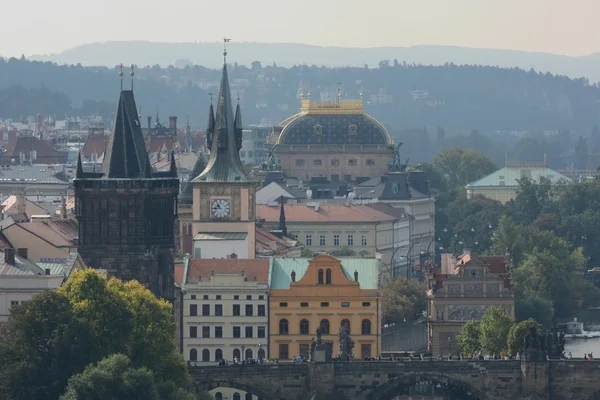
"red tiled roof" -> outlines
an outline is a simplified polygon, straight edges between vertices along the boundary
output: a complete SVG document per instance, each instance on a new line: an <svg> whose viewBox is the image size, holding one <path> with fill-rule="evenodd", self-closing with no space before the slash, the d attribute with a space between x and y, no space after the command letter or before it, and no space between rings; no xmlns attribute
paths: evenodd
<svg viewBox="0 0 600 400"><path fill-rule="evenodd" d="M257 281L261 283L268 283L269 263L269 259L190 259L189 262L186 282L190 283L197 282L201 280L208 280L213 273L226 274L239 274L243 272L246 274L246 280L251 281Z"/></svg>
<svg viewBox="0 0 600 400"><path fill-rule="evenodd" d="M183 263L176 263L174 266L174 275L175 283L180 287L181 287L183 280L183 278L185 267Z"/></svg>
<svg viewBox="0 0 600 400"><path fill-rule="evenodd" d="M162 149L163 145L165 146L167 151L173 150L172 149L174 142L172 138L166 137L167 138L159 137L153 137L146 142L147 152L156 152Z"/></svg>
<svg viewBox="0 0 600 400"><path fill-rule="evenodd" d="M318 211L314 207L310 207L304 204L285 204L285 216L287 222L366 222L389 221L395 220L395 218L365 205L326 204L319 206ZM257 212L258 218L263 219L268 222L274 222L279 221L280 213L280 206L257 205Z"/></svg>
<svg viewBox="0 0 600 400"><path fill-rule="evenodd" d="M97 134L93 135L89 135L84 145L82 152L84 157L89 158L95 153L99 157L104 153L105 147L105 135L100 135Z"/></svg>
<svg viewBox="0 0 600 400"><path fill-rule="evenodd" d="M32 136L22 136L18 137L11 137L4 147L6 151L3 155L3 157L17 157L18 159L20 153L24 153L29 154L32 150L36 150L36 156L38 160L55 158L60 159L64 159L64 156L53 148L48 142Z"/></svg>
<svg viewBox="0 0 600 400"><path fill-rule="evenodd" d="M466 264L471 261L476 262L481 262L488 265L488 272L495 274L502 274L506 272L505 267L505 263L506 261L504 256L476 256L467 253L457 260L457 267L462 264Z"/></svg>

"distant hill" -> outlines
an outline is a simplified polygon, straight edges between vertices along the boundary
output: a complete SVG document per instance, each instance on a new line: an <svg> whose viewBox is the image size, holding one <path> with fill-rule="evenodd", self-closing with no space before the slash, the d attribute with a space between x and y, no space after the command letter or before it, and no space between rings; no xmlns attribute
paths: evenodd
<svg viewBox="0 0 600 400"><path fill-rule="evenodd" d="M292 43L278 44L256 43L240 43L230 42L230 61L249 66L254 61L261 61L263 65L275 63L279 66L310 65L335 67L350 66L363 66L376 67L380 61L397 59L400 63L431 65L442 65L446 63L496 66L508 68L516 67L527 70L533 68L538 71L577 78L584 77L593 82L600 82L600 53L579 57L574 57L544 53L508 50L482 49L448 46L429 46L358 48L324 47ZM85 66L113 66L122 63L143 66L159 65L163 67L176 64L177 60L188 60L195 64L213 68L218 67L221 62L222 43L162 43L133 41L131 42L113 42L86 44L57 54L31 56L30 60L50 61L60 64L81 64Z"/></svg>
<svg viewBox="0 0 600 400"><path fill-rule="evenodd" d="M516 131L544 132L564 129L588 135L594 125L600 125L600 87L582 78L576 79L514 68L508 69L495 67L446 65L442 66L423 66L393 62L382 62L379 68L352 67L334 68L310 66L284 67L255 63L249 68L243 65L231 65L229 71L232 93L239 94L245 124L257 124L264 121L277 122L299 111L299 92L311 89L313 100L336 101L338 88L346 99L358 99L363 92L366 111L386 125L390 131L417 128L435 132L440 125L448 136L467 133L474 129L481 132ZM112 121L119 90L118 68L66 65L12 58L8 60L0 59L0 119L53 114L59 120L66 116L99 114ZM189 117L194 127L205 127L210 93L218 93L221 70L197 66L163 68L155 66L136 69L136 100L143 116L155 115L157 108L163 122L171 115L179 116L181 124ZM124 86L129 87L129 79L125 79Z"/></svg>

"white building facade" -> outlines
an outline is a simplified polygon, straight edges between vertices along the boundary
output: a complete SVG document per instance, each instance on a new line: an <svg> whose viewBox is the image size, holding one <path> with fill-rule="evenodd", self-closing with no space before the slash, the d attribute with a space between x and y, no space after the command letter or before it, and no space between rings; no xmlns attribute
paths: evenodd
<svg viewBox="0 0 600 400"><path fill-rule="evenodd" d="M184 359L194 365L215 364L222 360L242 362L246 360L268 358L268 280L269 260L229 259L192 259L186 261L182 291L181 319L180 328L181 347Z"/></svg>

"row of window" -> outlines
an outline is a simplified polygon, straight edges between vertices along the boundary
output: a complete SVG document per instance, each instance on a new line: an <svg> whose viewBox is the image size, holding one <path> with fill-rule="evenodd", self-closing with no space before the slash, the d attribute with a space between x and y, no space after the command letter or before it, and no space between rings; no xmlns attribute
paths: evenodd
<svg viewBox="0 0 600 400"><path fill-rule="evenodd" d="M300 305L301 308L309 307L309 303L307 302L301 302ZM279 306L284 308L289 306L287 302L281 302L280 301ZM341 307L350 307L350 302L341 302ZM372 306L370 302L362 302L362 306L364 307L368 307ZM321 302L320 305L322 307L329 307L329 302Z"/></svg>
<svg viewBox="0 0 600 400"><path fill-rule="evenodd" d="M310 322L306 319L302 319L299 324L299 334L304 335L311 334L310 329ZM279 321L279 335L286 335L290 333L289 331L290 329L288 320L284 318ZM368 319L363 319L361 323L361 335L371 335L371 321ZM321 330L321 333L326 335L330 334L330 323L328 319L324 319L320 321L319 326ZM340 328L347 325L351 334L351 325L349 319L345 319L341 321Z"/></svg>
<svg viewBox="0 0 600 400"><path fill-rule="evenodd" d="M313 238L312 234L305 234L305 246L313 246ZM319 234L319 246L327 246L327 238L325 234ZM347 234L347 246L354 246L355 241L353 234ZM340 234L333 234L333 246L340 246ZM368 246L368 240L366 235L361 235L360 246ZM294 239L298 240L298 235L293 235Z"/></svg>
<svg viewBox="0 0 600 400"><path fill-rule="evenodd" d="M305 159L296 159L295 162L296 167L303 167L305 164ZM331 159L330 163L332 167L340 167L340 160L336 159ZM371 159L367 159L364 164L369 167L372 167L376 165L375 160ZM313 159L312 164L314 166L322 166L324 162L320 159ZM348 166L358 166L358 160L356 159L348 159Z"/></svg>
<svg viewBox="0 0 600 400"><path fill-rule="evenodd" d="M247 157L246 156L246 152L245 151L241 151L240 153L240 157L243 158ZM253 151L248 151L247 153L249 158L252 158L253 156Z"/></svg>
<svg viewBox="0 0 600 400"><path fill-rule="evenodd" d="M232 332L230 337L235 338L242 338L242 330L240 326L232 326ZM201 326L201 338L211 338L211 326ZM245 326L244 329L244 338L254 338L254 326ZM258 326L256 330L256 338L266 338L266 326ZM213 338L223 338L223 327L219 326L214 326ZM198 326L189 326L189 334L190 338L198 338Z"/></svg>
<svg viewBox="0 0 600 400"><path fill-rule="evenodd" d="M222 295L215 295L215 300L222 300ZM204 295L202 296L203 300L208 300L210 299L209 295ZM233 295L233 300L239 300L241 296L237 295ZM251 295L246 295L246 300L253 300L253 296ZM258 300L264 300L264 295L258 295ZM197 295L193 294L192 293L191 298L193 300L197 299Z"/></svg>
<svg viewBox="0 0 600 400"><path fill-rule="evenodd" d="M211 304L201 304L201 316L223 316L223 304L214 304L214 312L215 313L211 314ZM232 304L231 316L242 316L241 311L241 304ZM245 312L243 316L254 316L254 304L246 304L244 308ZM198 304L189 304L189 316L198 316ZM256 316L266 316L266 306L262 304L257 305L257 311Z"/></svg>
<svg viewBox="0 0 600 400"><path fill-rule="evenodd" d="M211 353L209 349L202 350L201 356L201 360L198 360L198 353L197 349L192 348L189 352L189 360L194 362L198 361L207 362L213 361L217 362L223 360L223 353L222 349L216 349L214 354L214 358L211 358ZM249 348L244 351L244 359L254 359L254 354L253 350ZM234 349L232 355L233 359L232 360L237 358L240 361L244 360L241 358L242 352L238 349ZM264 359L266 354L264 349L259 349L257 353L257 359Z"/></svg>
<svg viewBox="0 0 600 400"><path fill-rule="evenodd" d="M214 396L214 400L222 400L226 399L221 392L216 392ZM234 392L232 396L232 400L242 400L242 398L239 392ZM244 397L244 400L253 400L254 396L250 393L246 393Z"/></svg>

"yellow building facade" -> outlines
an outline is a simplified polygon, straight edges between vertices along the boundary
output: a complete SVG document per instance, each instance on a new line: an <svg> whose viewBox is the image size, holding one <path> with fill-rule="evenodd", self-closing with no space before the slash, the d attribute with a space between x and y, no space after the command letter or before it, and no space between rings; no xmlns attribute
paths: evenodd
<svg viewBox="0 0 600 400"><path fill-rule="evenodd" d="M312 339L316 337L317 327L321 328L323 341L333 341L333 357L339 353L338 331L345 322L349 325L351 337L355 341L354 358L375 357L381 352L381 309L379 293L379 280L380 262L374 259L338 259L328 255L321 255L312 259L290 258L275 258L271 260L270 273L270 308L270 337L269 341L270 357L283 361L299 356L309 359Z"/></svg>

